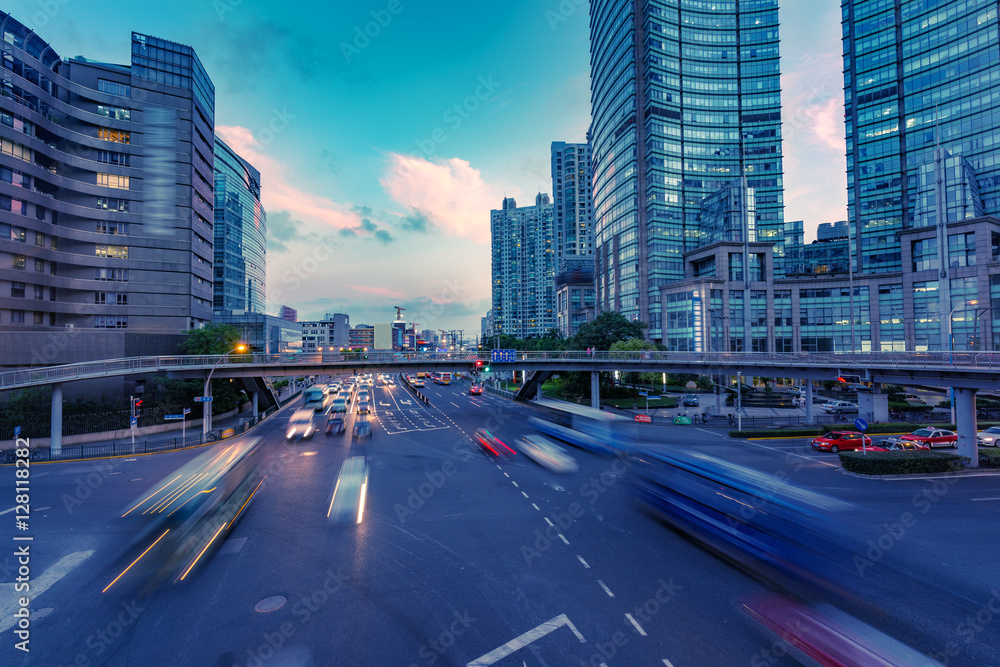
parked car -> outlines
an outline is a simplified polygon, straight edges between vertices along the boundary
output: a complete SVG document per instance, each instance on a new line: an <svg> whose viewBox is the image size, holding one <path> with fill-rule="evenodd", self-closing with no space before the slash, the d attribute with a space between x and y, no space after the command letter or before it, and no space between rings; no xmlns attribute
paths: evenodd
<svg viewBox="0 0 1000 667"><path fill-rule="evenodd" d="M917 430L910 434L904 435L900 439L921 443L926 445L931 448L940 447L957 447L957 433L943 429L923 428Z"/></svg>
<svg viewBox="0 0 1000 667"><path fill-rule="evenodd" d="M872 451L912 451L929 450L929 447L917 442L902 440L894 437L882 440L870 447Z"/></svg>
<svg viewBox="0 0 1000 667"><path fill-rule="evenodd" d="M998 446L998 442L1000 442L1000 426L993 426L977 433L977 438L980 445L989 446Z"/></svg>
<svg viewBox="0 0 1000 667"><path fill-rule="evenodd" d="M855 450L872 444L872 438L859 432L851 431L835 431L816 438L811 442L811 446L815 449L836 453L842 450Z"/></svg>
<svg viewBox="0 0 1000 667"><path fill-rule="evenodd" d="M699 406L699 397L696 395L692 395L691 394L683 396L683 405L686 407L695 407Z"/></svg>
<svg viewBox="0 0 1000 667"><path fill-rule="evenodd" d="M859 410L857 405L846 401L831 401L821 406L824 411L830 414L835 414L839 415L848 414L857 414Z"/></svg>

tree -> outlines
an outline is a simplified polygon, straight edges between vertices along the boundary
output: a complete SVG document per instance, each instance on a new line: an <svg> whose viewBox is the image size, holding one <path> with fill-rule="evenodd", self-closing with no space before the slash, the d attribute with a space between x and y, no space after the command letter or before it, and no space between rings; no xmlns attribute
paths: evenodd
<svg viewBox="0 0 1000 667"><path fill-rule="evenodd" d="M203 328L190 331L185 339L180 343L179 348L183 354L196 355L220 355L229 353L236 347L242 337L240 331L231 325L227 324L218 324L212 323Z"/></svg>
<svg viewBox="0 0 1000 667"><path fill-rule="evenodd" d="M647 350L655 350L655 345L641 338L633 338L623 341L616 341L610 345L610 351L615 352L627 352ZM637 382L639 374L635 372L627 372L625 379L632 387L633 399L638 401L638 391Z"/></svg>
<svg viewBox="0 0 1000 667"><path fill-rule="evenodd" d="M619 313L611 312L604 312L592 321L581 325L580 329L572 341L572 348L579 350L593 348L597 350L610 350L613 343L644 338L644 329L648 328L644 322L630 321ZM641 349L656 349L654 347Z"/></svg>

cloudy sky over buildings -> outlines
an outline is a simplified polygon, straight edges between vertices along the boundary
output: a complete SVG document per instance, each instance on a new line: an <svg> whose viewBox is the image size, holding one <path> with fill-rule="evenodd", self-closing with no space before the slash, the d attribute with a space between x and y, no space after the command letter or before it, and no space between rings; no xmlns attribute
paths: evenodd
<svg viewBox="0 0 1000 667"><path fill-rule="evenodd" d="M107 1L100 12L74 0L8 1L8 11L50 43L61 54L128 64L132 29L194 46L216 86L216 124L219 135L261 171L263 201L268 214L268 300L271 313L282 303L298 308L301 319L321 317L324 312L348 312L353 323L391 321L398 305L423 328L479 330L479 319L490 307L489 211L508 196L530 205L538 191L550 192L549 150L552 140L583 141L589 122L588 4L567 0L510 0L500 3L411 0L276 3L251 0L183 0L162 4ZM839 1L786 0L781 8L786 220L804 219L808 241L819 223L847 219Z"/></svg>

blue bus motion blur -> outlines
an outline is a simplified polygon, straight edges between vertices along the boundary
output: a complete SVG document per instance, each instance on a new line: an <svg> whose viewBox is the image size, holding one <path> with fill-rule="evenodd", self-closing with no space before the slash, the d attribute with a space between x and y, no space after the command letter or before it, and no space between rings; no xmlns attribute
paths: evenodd
<svg viewBox="0 0 1000 667"><path fill-rule="evenodd" d="M614 455L632 448L636 441L635 422L614 413L559 401L543 400L532 403L547 413L545 418L530 417L528 421L537 430L573 445L599 454Z"/></svg>
<svg viewBox="0 0 1000 667"><path fill-rule="evenodd" d="M129 506L122 515L123 519L133 521L137 526L137 536L130 545L129 554L140 553L101 592L106 592L116 585L123 585L126 579L145 579L147 588L153 588L169 579L175 584L188 579L197 566L206 562L211 552L220 545L242 515L263 482L261 437L251 439L241 439L205 452L165 477Z"/></svg>
<svg viewBox="0 0 1000 667"><path fill-rule="evenodd" d="M314 386L307 389L304 393L304 399L303 408L312 408L316 412L324 412L332 398L321 386Z"/></svg>

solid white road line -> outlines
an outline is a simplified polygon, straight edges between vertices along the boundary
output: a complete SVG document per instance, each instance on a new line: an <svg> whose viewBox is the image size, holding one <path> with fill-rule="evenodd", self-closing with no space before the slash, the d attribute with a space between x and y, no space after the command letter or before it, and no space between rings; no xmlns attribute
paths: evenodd
<svg viewBox="0 0 1000 667"><path fill-rule="evenodd" d="M467 667L488 667L564 625L568 626L581 643L586 643L585 639L564 613L551 620L540 625L475 660L467 663Z"/></svg>
<svg viewBox="0 0 1000 667"><path fill-rule="evenodd" d="M578 555L577 556L578 560L581 562L586 569L590 569L590 567L588 563L584 560L582 556Z"/></svg>
<svg viewBox="0 0 1000 667"><path fill-rule="evenodd" d="M32 603L32 608L39 607L35 602L38 597L94 553L93 549L72 553L62 558L30 582ZM15 593L15 582L0 585L0 611L0 634L16 625L17 620L13 615L18 605Z"/></svg>
<svg viewBox="0 0 1000 667"><path fill-rule="evenodd" d="M834 468L841 470L842 466L817 459L815 456L806 456L785 450L760 444L755 442L745 441L747 444L765 449L782 453L788 456L793 456Z"/></svg>
<svg viewBox="0 0 1000 667"><path fill-rule="evenodd" d="M626 612L625 616L632 624L634 626L641 636L647 636L647 634L644 630L632 616L632 615Z"/></svg>
<svg viewBox="0 0 1000 667"><path fill-rule="evenodd" d="M608 587L602 580L598 580L598 582L603 589L607 594L608 596L613 598L615 596L612 592Z"/></svg>

